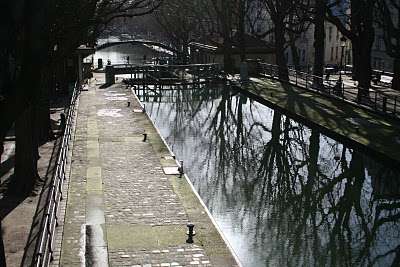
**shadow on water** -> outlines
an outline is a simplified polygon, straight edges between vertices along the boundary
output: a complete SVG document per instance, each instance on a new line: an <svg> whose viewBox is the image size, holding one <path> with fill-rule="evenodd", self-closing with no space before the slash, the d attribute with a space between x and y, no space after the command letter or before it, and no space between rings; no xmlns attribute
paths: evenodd
<svg viewBox="0 0 400 267"><path fill-rule="evenodd" d="M162 88L164 98L154 99L143 91L138 93L146 105L146 109L178 159L186 159L185 165L192 167L186 171L192 182L231 244L244 266L397 266L400 250L400 170L364 153L325 135L317 128L308 127L243 95L232 92L227 84L219 86L192 88L174 87Z"/></svg>

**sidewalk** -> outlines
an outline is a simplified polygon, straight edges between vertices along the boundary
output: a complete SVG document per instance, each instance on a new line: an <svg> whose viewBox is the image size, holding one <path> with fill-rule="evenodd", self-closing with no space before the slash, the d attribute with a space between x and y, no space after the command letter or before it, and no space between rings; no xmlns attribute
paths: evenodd
<svg viewBox="0 0 400 267"><path fill-rule="evenodd" d="M107 88L101 89L104 77L96 74L96 80L81 93L79 103L69 183L68 196L62 203L66 206L64 219L57 228L53 266L226 266L240 266L199 200L185 176L181 178L177 172L178 165L146 114L141 112L142 107L130 90L119 83ZM194 223L195 229L194 243L187 243L187 223ZM167 175L165 167L171 167L176 175ZM145 132L148 140L143 141Z"/></svg>
<svg viewBox="0 0 400 267"><path fill-rule="evenodd" d="M381 116L355 106L347 104L334 98L307 91L293 85L286 84L282 84L278 81L266 78L252 78L249 82L243 83L241 86L243 93L248 94L269 106L291 117L304 122L304 124L317 127L327 134L344 143L349 144L358 149L365 150L373 154L386 160L390 164L396 165L400 163L400 125L399 121L391 118Z"/></svg>

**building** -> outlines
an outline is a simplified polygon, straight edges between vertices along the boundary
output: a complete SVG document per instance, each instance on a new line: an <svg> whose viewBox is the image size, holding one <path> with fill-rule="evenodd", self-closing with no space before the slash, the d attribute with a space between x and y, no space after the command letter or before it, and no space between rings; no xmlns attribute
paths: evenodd
<svg viewBox="0 0 400 267"><path fill-rule="evenodd" d="M216 41L219 45L210 44L212 43L205 41L193 42L189 44L191 62L196 64L213 63L219 63L223 68L224 62L224 54L222 48L222 39ZM272 44L255 37L245 34L246 54L246 61L253 61L264 62L274 64L276 63L275 54L275 48ZM233 42L233 54L234 68L239 70L241 62L239 44L238 37L236 33L232 38Z"/></svg>

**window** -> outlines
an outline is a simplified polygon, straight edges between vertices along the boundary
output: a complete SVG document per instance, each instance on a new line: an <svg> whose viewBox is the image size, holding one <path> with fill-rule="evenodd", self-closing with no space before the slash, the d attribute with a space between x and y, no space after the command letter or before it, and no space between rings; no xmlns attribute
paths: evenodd
<svg viewBox="0 0 400 267"><path fill-rule="evenodd" d="M302 55L302 60L304 63L305 59L305 49L303 49L302 52L303 52Z"/></svg>
<svg viewBox="0 0 400 267"><path fill-rule="evenodd" d="M332 29L334 28L330 27L329 28L329 34L328 32L329 41L333 40L332 39Z"/></svg>
<svg viewBox="0 0 400 267"><path fill-rule="evenodd" d="M334 50L332 46L331 48L331 60L333 60L333 50Z"/></svg>
<svg viewBox="0 0 400 267"><path fill-rule="evenodd" d="M336 52L335 59L338 59L338 47L336 47Z"/></svg>

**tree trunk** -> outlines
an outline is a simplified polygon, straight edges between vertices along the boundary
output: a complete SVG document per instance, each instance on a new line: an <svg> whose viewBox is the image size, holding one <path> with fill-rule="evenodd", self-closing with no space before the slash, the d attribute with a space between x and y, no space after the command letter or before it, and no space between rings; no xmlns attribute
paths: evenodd
<svg viewBox="0 0 400 267"><path fill-rule="evenodd" d="M353 49L353 58L356 64L356 75L359 82L358 99L359 101L363 101L367 97L368 99L371 76L371 55L375 34L373 24L373 12L375 4L375 0L360 1L362 0L351 0L351 31L356 34L357 37L352 39Z"/></svg>
<svg viewBox="0 0 400 267"><path fill-rule="evenodd" d="M53 87L51 71L49 70L46 74L42 76L42 80L41 83L39 100L37 105L39 106L38 111L38 119L39 137L40 142L46 142L54 138L51 126L50 111L50 100L49 93L52 87Z"/></svg>
<svg viewBox="0 0 400 267"><path fill-rule="evenodd" d="M359 89L358 94L364 97L369 95L369 91L371 79L372 72L371 67L371 58L372 46L374 38L374 32L371 28L370 31L366 30L361 33L360 34L358 39L360 43L358 47L358 74L357 72L358 77L359 85L358 83Z"/></svg>
<svg viewBox="0 0 400 267"><path fill-rule="evenodd" d="M27 110L23 112L17 120L15 125L16 137L16 146L15 161L14 174L10 182L10 189L18 194L27 195L31 193L39 176L37 168L37 161L39 157L38 148L38 137L36 123L36 109L34 106L30 106Z"/></svg>
<svg viewBox="0 0 400 267"><path fill-rule="evenodd" d="M6 267L5 251L4 247L3 238L3 233L1 225L2 218L0 218L0 232L1 236L0 241L0 266L5 267Z"/></svg>
<svg viewBox="0 0 400 267"><path fill-rule="evenodd" d="M397 46L399 51L396 53L396 57L394 61L394 73L392 81L392 88L400 91L400 55L400 47L399 45Z"/></svg>
<svg viewBox="0 0 400 267"><path fill-rule="evenodd" d="M300 66L300 58L295 41L293 34L294 33L290 33L289 35L290 41L290 45L293 61L294 66L297 71L301 71Z"/></svg>
<svg viewBox="0 0 400 267"><path fill-rule="evenodd" d="M240 56L241 62L244 62L246 59L246 51L245 32L245 21L246 11L245 2L244 0L240 0L238 3L238 10L239 14L238 23L238 38L239 44Z"/></svg>
<svg viewBox="0 0 400 267"><path fill-rule="evenodd" d="M276 59L276 64L278 65L279 71L279 79L284 81L288 81L289 79L288 72L286 64L286 60L284 52L285 40L284 22L282 21L274 21L275 25L274 31L275 37Z"/></svg>
<svg viewBox="0 0 400 267"><path fill-rule="evenodd" d="M395 50L396 48L395 55L394 66L393 73L394 73L392 81L392 88L396 90L400 90L400 34L397 34L396 43ZM400 19L398 19L398 25L397 29L400 30ZM400 10L397 11L398 18L400 18Z"/></svg>
<svg viewBox="0 0 400 267"><path fill-rule="evenodd" d="M230 38L225 38L227 39L224 39L223 47L224 59L224 71L228 73L233 73L234 69L234 64L232 58L233 54L232 45L230 41Z"/></svg>
<svg viewBox="0 0 400 267"><path fill-rule="evenodd" d="M324 25L325 17L326 9L325 11L326 5L326 0L320 0L316 2L316 12L314 24L315 25L314 36L314 47L315 51L314 64L313 74L318 77L323 77L324 52L325 36L325 30ZM318 80L313 82L319 82Z"/></svg>

